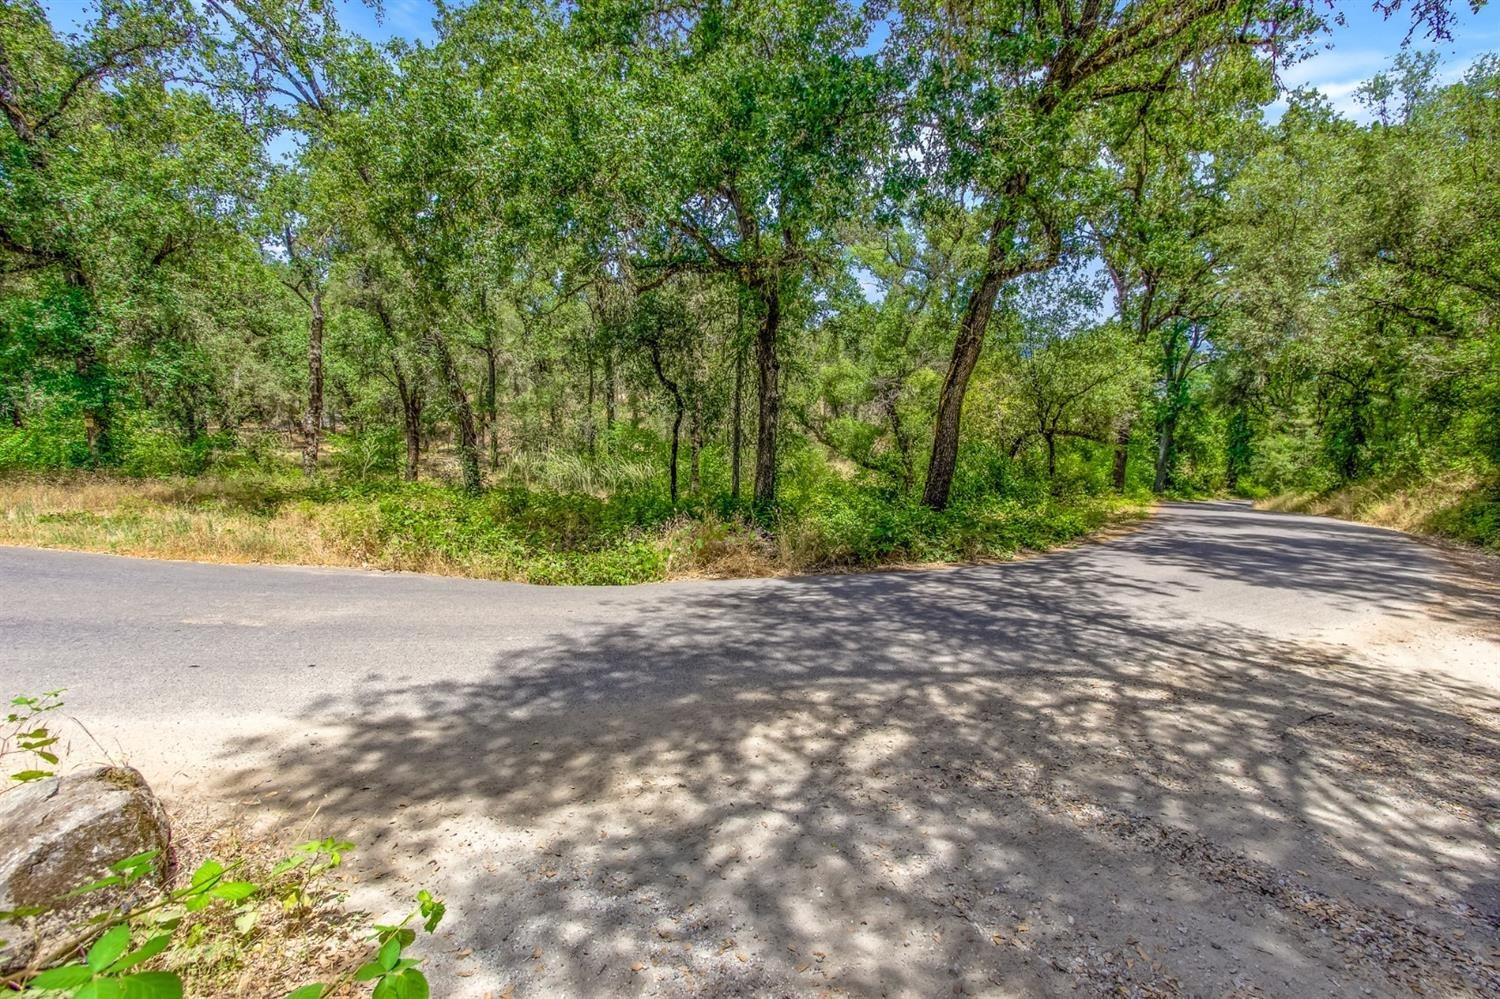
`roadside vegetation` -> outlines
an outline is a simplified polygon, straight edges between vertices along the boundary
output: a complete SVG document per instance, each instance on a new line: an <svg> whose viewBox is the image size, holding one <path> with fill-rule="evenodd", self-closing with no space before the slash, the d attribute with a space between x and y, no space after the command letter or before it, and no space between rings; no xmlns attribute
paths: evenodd
<svg viewBox="0 0 1500 999"><path fill-rule="evenodd" d="M389 476L307 478L293 465L272 460L263 466L210 470L191 476L133 477L84 472L0 476L0 543L188 560L370 567L544 583L621 584L690 576L719 577L756 576L1007 558L1073 541L1091 532L1146 514L1148 499L1078 492L1057 497L1036 488L1007 495L986 489L940 513L870 486L853 483L822 464L789 481L785 498L771 517L757 518L747 505L706 499L672 502L658 486L655 466L642 461L629 482L629 465L619 462L609 491L595 479L603 474L596 465L520 470L476 496L437 480L411 483ZM334 453L350 443L335 438Z"/></svg>
<svg viewBox="0 0 1500 999"><path fill-rule="evenodd" d="M442 9L433 44L376 43L345 29L336 6L304 0L106 1L72 33L37 0L0 8L4 125L0 147L0 541L190 558L367 565L547 582L622 583L692 574L778 573L1002 557L1071 540L1162 495L1360 495L1384 482L1464 495L1430 528L1493 544L1500 420L1500 339L1493 263L1500 248L1500 63L1486 56L1452 79L1431 56L1409 49L1360 91L1360 123L1301 90L1273 117L1277 68L1317 47L1323 11L1254 0L1055 14L1021 3L956 27L947 5L813 0L665 10L618 4L565 9L489 0ZM1440 2L1414 12L1421 32L1442 39L1453 21ZM992 29L1037 43L992 44Z"/></svg>
<svg viewBox="0 0 1500 999"><path fill-rule="evenodd" d="M1316 514L1369 523L1417 534L1433 536L1500 551L1500 483L1484 480L1471 472L1449 470L1429 476L1403 475L1373 478L1320 493L1287 493L1261 498L1256 505L1263 509Z"/></svg>

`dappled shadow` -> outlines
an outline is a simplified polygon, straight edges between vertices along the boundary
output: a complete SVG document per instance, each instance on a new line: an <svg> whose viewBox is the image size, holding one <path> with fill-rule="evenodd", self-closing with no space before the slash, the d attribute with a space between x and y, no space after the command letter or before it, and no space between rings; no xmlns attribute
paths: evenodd
<svg viewBox="0 0 1500 999"><path fill-rule="evenodd" d="M454 941L476 954L438 964L452 993L516 982L523 993L838 991L856 994L1047 993L1132 988L1229 993L1389 994L1416 983L1451 992L1500 988L1483 952L1498 936L1477 899L1500 875L1488 822L1500 820L1492 778L1500 758L1493 691L1441 676L1373 665L1310 636L1272 638L1254 625L1257 589L1304 607L1309 620L1345 605L1402 616L1433 597L1432 580L1376 531L1284 532L1232 509L1201 508L1111 544L1024 563L917 574L878 574L602 593L598 599L630 604L625 622L583 627L511 650L469 682L370 683L353 699L325 697L303 712L313 743L240 739L228 790L241 798L278 792L321 811L320 822L377 846L372 865L423 871L463 918ZM1233 578L1219 621L1186 617L1184 598Z"/></svg>

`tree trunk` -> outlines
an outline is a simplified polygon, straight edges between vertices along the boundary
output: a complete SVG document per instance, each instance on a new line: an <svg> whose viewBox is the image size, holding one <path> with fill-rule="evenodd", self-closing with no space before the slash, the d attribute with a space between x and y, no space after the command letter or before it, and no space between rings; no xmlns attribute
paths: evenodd
<svg viewBox="0 0 1500 999"><path fill-rule="evenodd" d="M1049 481L1055 478L1056 460L1056 456L1055 435L1049 432L1044 432L1044 438L1046 446L1047 458L1047 474Z"/></svg>
<svg viewBox="0 0 1500 999"><path fill-rule="evenodd" d="M483 489L483 480L479 442L474 410L446 339L439 330L432 328L427 332L427 341L433 353L458 424L458 455L463 477L464 490L472 495L478 495Z"/></svg>
<svg viewBox="0 0 1500 999"><path fill-rule="evenodd" d="M94 340L97 312L92 291L81 271L69 269L66 280L78 296L77 307L84 312L82 338L74 361L83 399L83 416L85 436L91 464L96 466L108 462L112 456L112 402L108 375Z"/></svg>
<svg viewBox="0 0 1500 999"><path fill-rule="evenodd" d="M700 492L701 482L700 462L703 443L703 417L701 392L695 393L689 437L690 453L689 484L689 494L696 495Z"/></svg>
<svg viewBox="0 0 1500 999"><path fill-rule="evenodd" d="M404 472L404 480L412 482L418 481L421 446L421 417L422 405L420 397L415 397L404 406L404 426L406 445L406 458Z"/></svg>
<svg viewBox="0 0 1500 999"><path fill-rule="evenodd" d="M616 416L615 408L616 398L615 374L612 349L607 348L604 355L605 397L605 423L607 432L613 429Z"/></svg>
<svg viewBox="0 0 1500 999"><path fill-rule="evenodd" d="M671 503L675 506L678 498L678 472L680 429L684 413L684 406L679 398L675 405L670 446L669 465L669 495Z"/></svg>
<svg viewBox="0 0 1500 999"><path fill-rule="evenodd" d="M596 450L596 428L594 419L596 396L596 383L594 359L591 352L587 358L588 370L588 381L586 413L584 422L585 438L587 451L590 456L594 455Z"/></svg>
<svg viewBox="0 0 1500 999"><path fill-rule="evenodd" d="M669 392L673 400L674 412L669 457L669 493L672 504L676 504L678 496L678 466L680 435L680 430L685 410L684 400L678 384L666 375L662 362L659 343L653 339L647 342L649 356L657 379Z"/></svg>
<svg viewBox="0 0 1500 999"><path fill-rule="evenodd" d="M1170 412L1163 417L1159 433L1153 485L1153 492L1159 494L1165 492L1168 484L1176 419L1176 412Z"/></svg>
<svg viewBox="0 0 1500 999"><path fill-rule="evenodd" d="M741 494L743 434L742 408L745 352L742 346L736 345L732 412L731 443L731 498L738 502Z"/></svg>
<svg viewBox="0 0 1500 999"><path fill-rule="evenodd" d="M110 393L104 366L91 340L84 340L75 359L75 370L82 385L85 398L83 415L85 436L91 465L98 466L109 461L112 454L112 430Z"/></svg>
<svg viewBox="0 0 1500 999"><path fill-rule="evenodd" d="M963 403L968 383L980 357L989 321L1000 292L1010 276L1006 264L1013 240L1019 207L1014 202L1025 189L1025 178L1014 178L1006 184L1007 198L990 229L985 268L982 279L969 297L946 376L940 392L932 449L923 496L923 503L936 511L946 508L956 467Z"/></svg>
<svg viewBox="0 0 1500 999"><path fill-rule="evenodd" d="M310 475L317 471L323 419L324 373L323 357L324 315L321 289L313 289L309 298L308 381L308 400L303 422L303 446L302 465L304 473Z"/></svg>
<svg viewBox="0 0 1500 999"><path fill-rule="evenodd" d="M491 469L498 468L498 430L497 385L497 351L493 344L487 341L484 349L486 356L486 378L484 394L484 417L488 433L489 455L489 464Z"/></svg>
<svg viewBox="0 0 1500 999"><path fill-rule="evenodd" d="M1121 493L1125 492L1129 445L1131 433L1131 421L1125 420L1118 429L1116 435L1114 458L1112 473L1112 483L1115 493Z"/></svg>
<svg viewBox="0 0 1500 999"><path fill-rule="evenodd" d="M1243 401L1238 401L1230 422L1227 435L1226 476L1226 488L1233 493L1238 491L1244 478L1250 475L1253 434L1246 405Z"/></svg>
<svg viewBox="0 0 1500 999"><path fill-rule="evenodd" d="M764 287L761 294L764 310L756 341L758 388L758 419L754 498L756 505L763 508L775 503L777 466L777 436L780 408L780 366L778 348L778 338L781 315L780 290L772 284Z"/></svg>
<svg viewBox="0 0 1500 999"><path fill-rule="evenodd" d="M391 358L395 381L403 412L403 427L406 449L406 457L403 475L405 481L418 481L421 444L421 417L423 401L420 387L408 381L397 357L393 352Z"/></svg>

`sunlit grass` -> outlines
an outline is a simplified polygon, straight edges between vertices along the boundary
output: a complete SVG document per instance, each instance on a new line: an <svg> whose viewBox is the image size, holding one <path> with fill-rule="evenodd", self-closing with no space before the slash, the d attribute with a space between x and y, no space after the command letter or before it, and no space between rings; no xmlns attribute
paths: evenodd
<svg viewBox="0 0 1500 999"><path fill-rule="evenodd" d="M1456 470L1430 477L1386 477L1355 483L1324 493L1286 493L1258 501L1258 508L1288 512L1302 512L1348 519L1414 533L1447 537L1492 548L1500 548L1500 485L1471 471Z"/></svg>
<svg viewBox="0 0 1500 999"><path fill-rule="evenodd" d="M0 543L218 563L268 563L361 567L546 583L620 584L672 578L762 576L994 559L1054 547L1144 512L1143 503L1111 497L1080 497L1029 504L1014 500L975 502L945 514L852 488L812 505L786 509L763 524L701 502L674 508L654 491L629 492L630 475L614 470L592 479L580 467L547 471L550 489L522 487L513 479L477 498L441 485L308 480L293 472L209 474L191 478L141 479L86 473L0 476ZM609 493L604 478L619 478L627 492Z"/></svg>

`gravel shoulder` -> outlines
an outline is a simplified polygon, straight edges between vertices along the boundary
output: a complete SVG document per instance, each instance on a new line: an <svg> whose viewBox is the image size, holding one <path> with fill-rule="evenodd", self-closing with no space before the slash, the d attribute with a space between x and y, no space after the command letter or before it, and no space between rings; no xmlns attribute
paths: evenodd
<svg viewBox="0 0 1500 999"><path fill-rule="evenodd" d="M1139 532L1020 563L915 573L668 584L622 590L536 587L343 571L168 564L0 548L0 661L16 689L68 685L70 708L172 796L216 802L228 821L287 821L351 836L364 847L358 903L385 910L422 885L448 898L453 915L431 960L439 995L1053 995L1500 996L1500 640L1494 591L1483 577L1395 531L1208 502L1167 506Z"/></svg>

